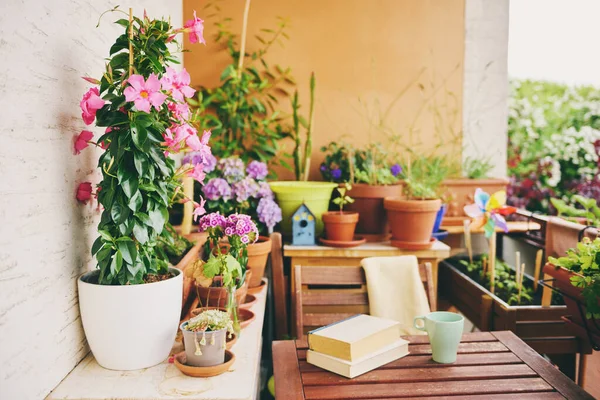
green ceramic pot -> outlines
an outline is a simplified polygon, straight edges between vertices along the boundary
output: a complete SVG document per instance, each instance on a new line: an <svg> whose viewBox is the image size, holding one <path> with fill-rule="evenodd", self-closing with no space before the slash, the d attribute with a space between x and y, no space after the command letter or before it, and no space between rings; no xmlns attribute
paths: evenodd
<svg viewBox="0 0 600 400"><path fill-rule="evenodd" d="M316 220L316 237L322 234L324 227L321 217L324 212L328 211L329 202L333 191L339 184L329 182L301 181L277 181L275 182L268 182L271 188L282 211L282 220L281 224L283 235L290 236L292 232L292 215L304 202L315 216Z"/></svg>

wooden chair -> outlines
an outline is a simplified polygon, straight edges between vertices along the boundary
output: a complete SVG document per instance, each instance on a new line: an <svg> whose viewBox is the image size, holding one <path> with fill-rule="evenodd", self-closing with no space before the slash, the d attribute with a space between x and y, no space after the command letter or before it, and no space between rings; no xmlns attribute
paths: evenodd
<svg viewBox="0 0 600 400"><path fill-rule="evenodd" d="M286 295L286 289L287 285L284 273L283 248L282 237L280 233L276 232L271 234L272 248L270 255L272 278L275 318L275 335L276 339L281 340L285 338L289 333L288 326L288 319Z"/></svg>
<svg viewBox="0 0 600 400"><path fill-rule="evenodd" d="M292 300L296 318L295 338L300 339L309 330L335 322L359 313L368 313L368 297L365 274L362 267L314 267L295 265L295 292ZM437 307L437 301L433 283L432 268L430 263L419 264L419 271L427 296L431 311L435 311Z"/></svg>

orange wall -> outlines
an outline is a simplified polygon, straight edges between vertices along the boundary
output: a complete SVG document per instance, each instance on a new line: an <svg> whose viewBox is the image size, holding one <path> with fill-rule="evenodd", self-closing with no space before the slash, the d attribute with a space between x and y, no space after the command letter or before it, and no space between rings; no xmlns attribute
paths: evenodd
<svg viewBox="0 0 600 400"><path fill-rule="evenodd" d="M387 121L403 144L418 152L442 151L459 161L461 157L462 98L464 42L464 0L252 0L247 45L250 50L259 43L253 37L262 28L275 28L276 16L289 17L291 24L288 32L290 36L284 47L274 45L267 56L270 62L291 67L298 83L303 112L308 110L308 82L311 71L315 72L317 80L313 155L311 179L319 179L318 166L323 158L319 147L343 136L357 146L372 142L382 142L391 148L389 134L370 128L367 115L375 115L378 109L384 109L408 85L408 91L396 102ZM202 11L207 1L184 0L184 21L191 18L193 8L206 20L205 35L208 43L205 49L195 46L193 52L184 54L184 63L191 75L193 85L211 87L218 84L220 74L229 61L227 55L213 44L214 19L205 18ZM240 31L244 4L244 0L225 0L220 3L221 15L234 18L234 31ZM449 146L450 136L459 138ZM291 141L284 151L292 152ZM283 178L292 178L291 174L279 174ZM400 148L402 158L407 152Z"/></svg>

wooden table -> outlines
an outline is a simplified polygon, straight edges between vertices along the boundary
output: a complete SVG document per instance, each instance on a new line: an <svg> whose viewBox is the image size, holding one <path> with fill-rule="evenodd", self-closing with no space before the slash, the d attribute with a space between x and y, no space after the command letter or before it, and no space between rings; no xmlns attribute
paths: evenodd
<svg viewBox="0 0 600 400"><path fill-rule="evenodd" d="M242 332L240 337L231 350L237 358L227 373L208 378L197 378L185 376L171 363L167 360L153 367L132 371L114 371L105 369L99 366L91 353L75 367L73 371L47 396L46 400L98 400L102 399L125 400L160 400L164 399L209 400L239 400L258 399L260 388L259 381L262 344L262 331L267 293L267 284L259 293L255 294L257 301L250 309L255 313L256 317ZM181 342L175 342L172 353L183 351Z"/></svg>
<svg viewBox="0 0 600 400"><path fill-rule="evenodd" d="M294 265L311 266L360 266L360 262L363 258L370 257L379 257L409 255L416 255L420 263L429 262L432 264L432 269L434 286L437 290L438 265L440 261L450 256L450 247L442 242L435 241L430 249L424 250L407 250L401 249L391 246L389 242L377 243L366 243L357 247L344 249L324 246L302 246L284 245L284 255L291 258L291 281L293 286L294 278Z"/></svg>
<svg viewBox="0 0 600 400"><path fill-rule="evenodd" d="M355 378L347 379L306 363L307 341L278 341L273 343L273 354L276 400L307 399L389 399L399 398L422 399L441 399L433 396L458 396L470 399L591 399L594 398L561 373L510 331L494 332L479 332L465 334L460 345L457 362L453 364L437 364L431 360L431 352L427 336L408 336L410 355Z"/></svg>

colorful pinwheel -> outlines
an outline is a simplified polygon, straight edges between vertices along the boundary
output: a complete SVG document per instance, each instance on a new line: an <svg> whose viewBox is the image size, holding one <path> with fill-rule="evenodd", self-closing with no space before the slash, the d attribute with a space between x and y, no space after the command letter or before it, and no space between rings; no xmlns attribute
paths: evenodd
<svg viewBox="0 0 600 400"><path fill-rule="evenodd" d="M516 207L506 206L506 191L499 191L491 195L478 188L475 193L474 199L475 203L465 206L464 210L467 215L474 219L471 223L471 230L483 227L486 237L489 238L494 234L496 225L508 233L508 227L504 216L514 213L516 211Z"/></svg>

